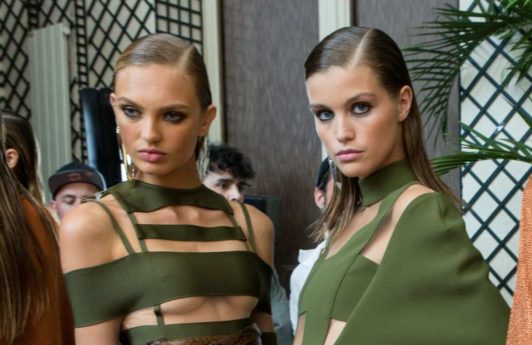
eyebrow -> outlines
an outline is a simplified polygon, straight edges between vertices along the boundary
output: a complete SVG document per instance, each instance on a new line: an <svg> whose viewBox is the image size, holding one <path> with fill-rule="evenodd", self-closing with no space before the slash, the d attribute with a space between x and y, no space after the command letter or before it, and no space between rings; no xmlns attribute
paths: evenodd
<svg viewBox="0 0 532 345"><path fill-rule="evenodd" d="M345 104L349 104L360 99L361 98L376 98L376 94L371 92L363 92L349 98L345 103ZM329 109L329 107L325 105L321 104L309 104L311 105L309 107L311 111L314 111L322 109Z"/></svg>
<svg viewBox="0 0 532 345"><path fill-rule="evenodd" d="M233 180L232 178L222 177L220 178L219 179L218 177L217 182L232 182Z"/></svg>
<svg viewBox="0 0 532 345"><path fill-rule="evenodd" d="M163 107L159 109L159 111L180 110L187 110L191 109L187 106L182 104L177 103L175 104L171 104ZM136 107L141 108L142 108L139 104L128 98L123 96L117 98L117 102L123 102L128 103Z"/></svg>

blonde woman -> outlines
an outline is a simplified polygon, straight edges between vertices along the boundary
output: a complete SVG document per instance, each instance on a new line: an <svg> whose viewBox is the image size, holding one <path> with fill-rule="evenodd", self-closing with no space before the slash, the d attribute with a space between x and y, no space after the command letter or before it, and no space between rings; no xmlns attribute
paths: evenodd
<svg viewBox="0 0 532 345"><path fill-rule="evenodd" d="M62 261L75 317L77 344L174 344L261 344L275 344L268 299L273 251L273 231L271 221L256 209L236 202L231 202L202 185L197 164L203 162L205 138L217 110L212 103L206 70L201 57L193 45L168 34L152 34L134 41L119 58L115 68L115 86L111 98L122 143L133 164L130 180L107 190L99 201L82 204L63 219L61 226Z"/></svg>

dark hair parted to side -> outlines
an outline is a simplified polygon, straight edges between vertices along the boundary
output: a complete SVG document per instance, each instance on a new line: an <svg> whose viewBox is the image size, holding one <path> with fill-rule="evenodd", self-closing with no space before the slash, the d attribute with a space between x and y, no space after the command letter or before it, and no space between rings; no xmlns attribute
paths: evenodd
<svg viewBox="0 0 532 345"><path fill-rule="evenodd" d="M211 144L209 147L209 160L208 171L212 171L214 172L218 170L230 173L232 176L241 180L249 180L254 178L255 174L250 161L243 153L236 148L225 144Z"/></svg>
<svg viewBox="0 0 532 345"><path fill-rule="evenodd" d="M374 28L350 27L345 27L334 32L322 40L310 53L305 63L305 73L306 79L319 72L323 72L332 67L354 67L363 65L371 69L380 83L392 97L397 97L402 87L407 86L413 88L406 64L399 48L392 38L382 31ZM407 160L420 183L442 194L457 203L457 198L432 170L428 156L425 149L421 119L418 106L414 96L408 116L402 123L403 148ZM357 210L361 201L361 197L358 187L357 178L349 178L339 172L339 178L342 186L339 193L335 192L332 200L318 222L318 238L322 237L325 231L330 231L333 237L346 226L351 217Z"/></svg>
<svg viewBox="0 0 532 345"><path fill-rule="evenodd" d="M174 65L179 68L183 68L186 72L194 81L201 107L205 109L212 104L212 97L206 68L202 57L194 45L182 39L172 35L164 33L157 33L144 36L138 39L128 46L118 59L114 69L115 75L123 69L129 66L135 66L156 64L167 65Z"/></svg>
<svg viewBox="0 0 532 345"><path fill-rule="evenodd" d="M37 201L44 202L42 183L38 171L38 163L39 159L37 146L31 125L28 120L17 114L3 110L3 117L6 133L5 149L13 149L18 152L19 158L16 166L12 169L16 178L32 195Z"/></svg>
<svg viewBox="0 0 532 345"><path fill-rule="evenodd" d="M47 308L49 301L49 291L51 287L43 283L50 274L60 274L59 269L50 268L46 260L45 255L24 214L21 205L21 197L26 198L37 211L51 238L55 237L55 229L40 202L34 199L24 187L18 182L9 168L4 154L6 147L4 116L0 110L0 245L0 344L12 344L15 339L21 335L28 325L37 320ZM59 254L52 258L56 263L55 267L60 268Z"/></svg>

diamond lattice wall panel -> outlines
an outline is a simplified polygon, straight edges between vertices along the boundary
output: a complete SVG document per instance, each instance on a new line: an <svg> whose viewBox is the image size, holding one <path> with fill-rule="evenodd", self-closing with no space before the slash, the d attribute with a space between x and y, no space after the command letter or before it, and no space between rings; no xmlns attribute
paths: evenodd
<svg viewBox="0 0 532 345"><path fill-rule="evenodd" d="M28 62L28 58L27 54L24 50L24 43L29 31L28 11L23 1L15 0L2 0L0 3L0 87L1 91L0 96L0 108L10 109L26 117L31 116L31 112L28 102L29 83L28 76L26 69Z"/></svg>
<svg viewBox="0 0 532 345"><path fill-rule="evenodd" d="M155 31L155 13L152 1L141 0L113 1L96 0L86 2L87 53L88 75L88 86L93 87L108 87L112 85L113 73L113 66L121 52L136 38Z"/></svg>
<svg viewBox="0 0 532 345"><path fill-rule="evenodd" d="M156 32L168 32L193 42L202 52L202 16L200 0L172 0L168 1L156 0L48 0L36 1L0 0L0 108L11 109L27 117L32 114L27 100L30 84L27 74L28 57L24 47L25 41L31 30L61 22L69 27L72 32L69 43L71 67L70 98L73 159L86 161L85 135L79 107L79 89L86 87L112 87L113 66L121 51L133 40L145 34Z"/></svg>
<svg viewBox="0 0 532 345"><path fill-rule="evenodd" d="M156 1L157 23L157 32L167 32L186 39L194 43L200 52L202 52L202 23L201 0L175 0L173 1Z"/></svg>
<svg viewBox="0 0 532 345"><path fill-rule="evenodd" d="M520 207L523 186L532 169L528 164L514 161L490 160L466 166L461 170L462 182L462 198L465 204L464 217L469 235L490 266L490 277L508 303L511 304L515 280L517 256ZM532 113L532 105L529 99L532 89L532 76L527 76L518 83L512 81L507 87L500 86L507 74L507 68L516 62L510 50L512 46L512 38L502 40L492 37L475 50L461 70L460 86L461 106L461 121L489 138L500 139L513 139L532 146L532 131L516 110L520 109L531 117ZM478 0L460 0L460 8L478 10ZM475 140L471 133L462 128L462 138Z"/></svg>

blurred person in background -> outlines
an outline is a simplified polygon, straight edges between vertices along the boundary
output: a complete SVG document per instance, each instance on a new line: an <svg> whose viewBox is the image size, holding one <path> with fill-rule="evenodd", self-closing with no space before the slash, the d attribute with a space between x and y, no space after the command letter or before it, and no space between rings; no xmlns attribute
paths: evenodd
<svg viewBox="0 0 532 345"><path fill-rule="evenodd" d="M56 212L59 219L61 219L75 207L79 205L83 199L91 196L106 189L106 184L104 179L100 172L90 166L80 162L73 162L60 167L48 180L48 184L52 199L49 206Z"/></svg>

